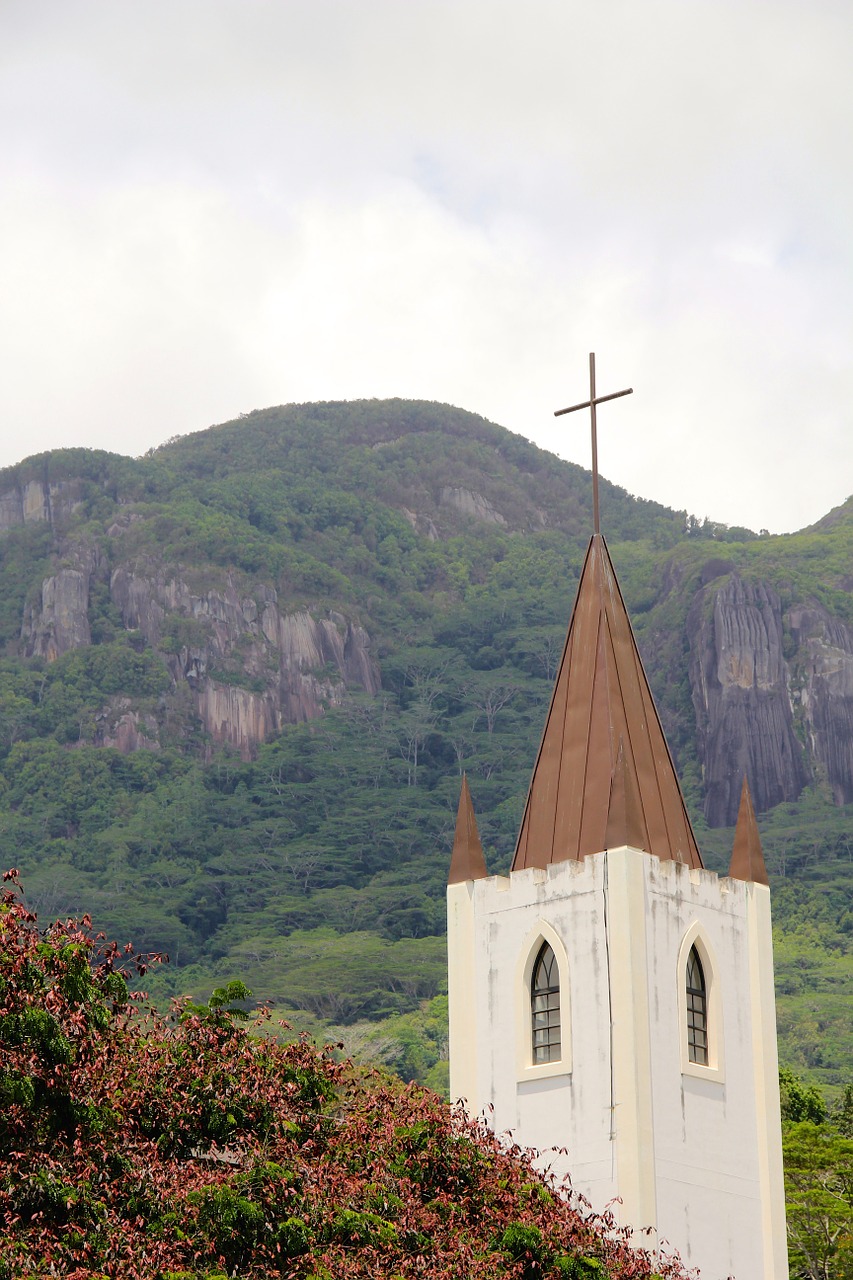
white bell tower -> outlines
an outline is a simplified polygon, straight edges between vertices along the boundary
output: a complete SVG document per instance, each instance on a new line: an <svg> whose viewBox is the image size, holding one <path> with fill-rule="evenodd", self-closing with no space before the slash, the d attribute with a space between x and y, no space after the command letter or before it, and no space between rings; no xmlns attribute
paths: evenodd
<svg viewBox="0 0 853 1280"><path fill-rule="evenodd" d="M787 1265L769 887L748 788L744 785L730 873L723 877L704 869L604 539L597 531L590 542L509 877L487 876L467 784L463 782L448 888L451 1098L462 1098L472 1114L490 1110L495 1129L541 1151L541 1163L565 1175L598 1211L611 1204L620 1223L675 1250L707 1280L787 1280Z"/></svg>

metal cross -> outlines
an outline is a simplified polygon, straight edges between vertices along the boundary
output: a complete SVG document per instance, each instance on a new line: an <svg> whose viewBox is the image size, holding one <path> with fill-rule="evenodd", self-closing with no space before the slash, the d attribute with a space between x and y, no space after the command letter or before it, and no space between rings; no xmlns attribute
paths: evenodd
<svg viewBox="0 0 853 1280"><path fill-rule="evenodd" d="M559 416L589 407L591 412L592 465L593 487L593 504L594 534L600 534L597 439L596 406L601 403L634 393L632 388L602 396L596 397L595 384L595 355L591 352L589 356L590 380L590 399L586 401L555 412L554 416Z"/></svg>

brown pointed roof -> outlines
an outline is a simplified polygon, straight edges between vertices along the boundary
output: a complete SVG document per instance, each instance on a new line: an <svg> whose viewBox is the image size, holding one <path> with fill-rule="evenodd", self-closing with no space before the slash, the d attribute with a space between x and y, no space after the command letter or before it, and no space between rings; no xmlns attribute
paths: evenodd
<svg viewBox="0 0 853 1280"><path fill-rule="evenodd" d="M463 775L448 882L452 884L487 877L487 871L466 775Z"/></svg>
<svg viewBox="0 0 853 1280"><path fill-rule="evenodd" d="M627 842L661 858L699 867L703 865L604 538L595 533L589 544L563 654L528 795L512 870L581 858Z"/></svg>
<svg viewBox="0 0 853 1280"><path fill-rule="evenodd" d="M729 873L730 877L749 882L769 885L769 881L756 818L746 777L744 776Z"/></svg>

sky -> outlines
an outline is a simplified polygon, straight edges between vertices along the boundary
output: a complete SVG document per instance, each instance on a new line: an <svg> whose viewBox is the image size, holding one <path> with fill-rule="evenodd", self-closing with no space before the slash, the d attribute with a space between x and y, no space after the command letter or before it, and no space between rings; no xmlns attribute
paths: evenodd
<svg viewBox="0 0 853 1280"><path fill-rule="evenodd" d="M588 415L552 416L588 396L588 353L595 350L599 395L633 386L634 394L598 410L601 474L635 494L723 522L782 533L809 525L853 493L853 5L843 0L272 0L1 0L0 22L0 466L57 446L82 445L137 455L170 438L279 403L399 396L444 401L476 412L583 466L590 466Z"/></svg>

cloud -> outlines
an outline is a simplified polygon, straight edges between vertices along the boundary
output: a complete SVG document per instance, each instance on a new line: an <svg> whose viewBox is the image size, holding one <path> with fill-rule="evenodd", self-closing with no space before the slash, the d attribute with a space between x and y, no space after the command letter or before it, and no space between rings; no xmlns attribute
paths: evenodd
<svg viewBox="0 0 853 1280"><path fill-rule="evenodd" d="M847 406L851 398L851 108L846 84L853 13L835 2L662 0L536 0L524 8L498 0L350 0L190 0L133 5L12 0L0 20L0 105L6 161L0 174L0 338L10 358L0 392L5 461L64 442L139 452L162 439L270 402L397 395L447 400L484 414L587 465L586 427L551 412L585 396L587 351L598 351L600 381L636 387L635 397L601 411L601 470L631 491L733 523L780 530L811 522L853 490Z"/></svg>

